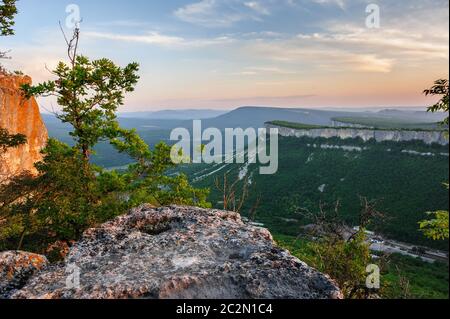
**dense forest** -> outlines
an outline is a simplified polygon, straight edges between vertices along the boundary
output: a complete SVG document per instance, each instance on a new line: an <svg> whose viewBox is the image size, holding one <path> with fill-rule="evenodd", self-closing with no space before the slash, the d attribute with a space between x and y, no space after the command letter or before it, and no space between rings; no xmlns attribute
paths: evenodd
<svg viewBox="0 0 450 319"><path fill-rule="evenodd" d="M365 142L359 139L349 140L334 139L280 138L279 153L279 171L273 176L257 175L255 165L244 166L235 164L227 166L215 173L208 175L219 168L206 165L186 168L199 186L206 186L211 188L210 202L222 207L222 193L214 187L214 179L227 173L229 181L233 181L245 170L250 183L248 193L242 212L246 214L251 210L255 202L259 203L255 219L264 224L274 232L287 235L297 235L301 226L310 222L297 213L303 209L314 210L322 203L331 205L339 200L347 223L356 226L359 209L359 197L363 196L378 202L378 206L386 216L383 221L373 226L375 230L397 240L444 249L448 249L448 242L427 240L419 230L418 223L426 217L425 212L448 208L448 193L442 183L448 179L449 170L448 157L448 146L428 145L421 142L391 142L377 143L373 141ZM245 180L240 181L241 188Z"/></svg>

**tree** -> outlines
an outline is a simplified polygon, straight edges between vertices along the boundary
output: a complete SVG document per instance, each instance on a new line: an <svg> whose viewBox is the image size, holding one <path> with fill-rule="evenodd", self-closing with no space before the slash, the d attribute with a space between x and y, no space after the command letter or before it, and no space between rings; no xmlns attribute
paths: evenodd
<svg viewBox="0 0 450 319"><path fill-rule="evenodd" d="M0 0L0 36L6 36L13 35L14 33L13 27L15 23L14 18L18 11L16 5L16 0ZM7 58L6 56L7 52L1 51L0 49L0 59ZM0 72L4 70L0 64L0 66Z"/></svg>
<svg viewBox="0 0 450 319"><path fill-rule="evenodd" d="M449 211L440 210L435 212L428 212L427 215L436 217L434 219L426 220L420 222L419 224L421 230L427 238L434 240L442 240L449 239ZM450 185L444 184L448 190Z"/></svg>
<svg viewBox="0 0 450 319"><path fill-rule="evenodd" d="M421 231L429 238L435 240L444 240L449 238L449 212L447 211L442 210L435 212L428 212L427 214L436 218L434 219L421 221L419 223ZM449 110L449 81L445 79L442 79L435 81L434 86L424 91L424 95L440 95L443 97L436 104L428 108L428 111L433 112L437 112L442 111L448 114ZM449 117L447 116L441 124L449 126ZM445 185L448 190L449 184L447 182Z"/></svg>
<svg viewBox="0 0 450 319"><path fill-rule="evenodd" d="M139 78L137 74L139 67L137 63L132 63L123 68L116 66L111 60L103 59L91 61L86 57L77 54L80 31L76 28L73 38L67 42L68 47L69 65L61 61L53 72L57 79L40 84L36 86L25 85L23 89L27 98L34 96L55 96L59 105L63 110L56 116L64 123L69 123L74 130L70 133L82 155L83 159L87 164L93 148L101 139L116 138L120 133L129 134L129 132L121 131L116 120L116 111L123 102L125 93L132 92Z"/></svg>
<svg viewBox="0 0 450 319"><path fill-rule="evenodd" d="M318 213L311 213L307 210L303 210L299 213L314 224L307 228L306 235L312 239L310 246L314 253L315 257L313 263L316 268L327 274L337 282L345 297L351 299L363 299L368 298L375 292L365 286L367 277L366 269L368 265L373 264L368 239L366 234L367 228L371 223L384 216L376 208L376 202L368 200L362 197L361 202L360 224L357 230L351 230L343 221L340 215L340 204L338 200L333 208L320 203Z"/></svg>
<svg viewBox="0 0 450 319"><path fill-rule="evenodd" d="M13 27L15 23L14 18L15 16L18 12L16 5L16 0L3 0L1 1L0 2L0 35L3 36L13 35L14 33Z"/></svg>
<svg viewBox="0 0 450 319"><path fill-rule="evenodd" d="M449 81L445 79L440 79L435 81L434 85L429 89L424 90L424 94L427 96L433 96L437 95L443 97L434 105L429 107L428 110L430 112L437 112L441 111L448 114L449 110ZM444 125L449 125L449 117L447 116L442 123Z"/></svg>
<svg viewBox="0 0 450 319"><path fill-rule="evenodd" d="M72 129L70 133L75 142L73 147L51 138L43 152L43 160L35 165L39 175L34 178L17 178L14 182L15 192L9 187L0 188L0 220L6 221L0 231L0 238L8 238L20 247L22 243L31 244L36 241L25 239L39 237L49 244L59 240L69 241L78 239L85 229L106 221L125 212L130 208L145 203L160 205L176 204L209 207L207 200L208 190L193 188L185 175L176 173L170 155L171 148L162 142L151 150L135 131L121 128L116 117L117 108L124 103L125 93L132 92L139 78L137 74L139 67L137 63L131 63L123 68L115 65L110 59L93 60L78 54L80 31L76 29L72 38L67 40L69 63L60 62L52 73L57 79L33 86L25 84L22 88L25 97L40 96L56 96L61 110L56 116L63 122L69 124ZM96 144L101 141L108 141L119 153L125 153L136 161L125 170L119 171L109 171L91 164L90 159ZM36 250L36 246L29 249Z"/></svg>
<svg viewBox="0 0 450 319"><path fill-rule="evenodd" d="M9 134L7 130L2 128L0 128L0 154L7 151L8 148L15 148L26 143L27 141L26 137L22 134Z"/></svg>

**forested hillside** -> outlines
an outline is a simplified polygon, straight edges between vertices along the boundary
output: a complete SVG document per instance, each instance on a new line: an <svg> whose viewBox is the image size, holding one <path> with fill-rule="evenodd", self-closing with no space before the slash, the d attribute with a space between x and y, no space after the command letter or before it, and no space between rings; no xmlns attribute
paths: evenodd
<svg viewBox="0 0 450 319"><path fill-rule="evenodd" d="M222 178L226 173L230 183L240 176L239 188L248 179L250 196L246 199L242 213L247 214L256 202L260 202L256 214L256 220L263 223L274 232L289 235L298 235L301 225L309 223L297 213L303 209L316 210L320 203L331 205L339 200L341 204L341 211L349 225L357 225L357 218L360 208L360 195L372 200L377 200L379 209L385 213L385 218L373 229L397 240L444 249L448 249L448 242L437 242L426 239L418 229L418 222L426 217L425 212L448 208L448 192L442 185L448 178L449 171L448 156L448 147L434 145L428 146L420 142L389 142L379 143L356 140L293 138L280 138L279 163L278 173L274 175L258 175L256 165L237 165L209 166L205 165L185 167L197 185L211 187L211 201L219 207L223 206L222 201L223 194L214 186L214 178Z"/></svg>

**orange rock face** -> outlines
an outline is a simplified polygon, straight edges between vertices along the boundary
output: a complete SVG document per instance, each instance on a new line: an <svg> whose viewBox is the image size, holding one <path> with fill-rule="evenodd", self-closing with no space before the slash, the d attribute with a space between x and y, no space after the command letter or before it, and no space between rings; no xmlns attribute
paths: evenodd
<svg viewBox="0 0 450 319"><path fill-rule="evenodd" d="M19 174L25 171L29 171L33 174L37 174L34 164L42 159L41 152L42 148L46 145L48 138L48 133L41 116L36 100L32 98L26 101L21 94L20 87L24 84L31 84L31 78L27 76L20 76L4 75L0 73L0 128L6 129L9 134L24 134L27 138L27 144L9 150L4 154L0 154L0 178Z"/></svg>

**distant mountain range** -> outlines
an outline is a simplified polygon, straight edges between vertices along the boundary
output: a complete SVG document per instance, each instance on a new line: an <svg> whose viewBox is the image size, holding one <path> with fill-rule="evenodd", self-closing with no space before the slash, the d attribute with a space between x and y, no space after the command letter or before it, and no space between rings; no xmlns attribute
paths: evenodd
<svg viewBox="0 0 450 319"><path fill-rule="evenodd" d="M395 120L412 124L417 123L435 123L441 121L446 116L443 114L429 113L425 111L388 109L379 111L359 111L349 110L345 111L335 110L326 110L295 108L247 107L242 107L212 118L205 117L203 121L203 127L214 127L220 129L242 127L240 128L256 127L264 127L265 122L276 120L295 122L317 125L332 125L334 118L384 118L387 120ZM186 123L185 127L190 127L189 123Z"/></svg>
<svg viewBox="0 0 450 319"><path fill-rule="evenodd" d="M195 119L200 120L217 117L226 113L228 111L220 110L212 110L208 109L204 110L191 109L189 110L167 110L144 112L137 112L123 113L119 113L119 117L124 118L139 118L152 119L175 120L193 120Z"/></svg>
<svg viewBox="0 0 450 319"><path fill-rule="evenodd" d="M228 112L216 110L169 110L154 112L144 112L122 113L118 115L120 124L126 128L135 128L139 131L168 130L178 127L192 128L192 120L201 119L203 128L212 127L221 129L228 128L262 128L267 121L286 121L298 123L317 125L332 125L335 118L358 119L385 119L390 122L413 125L419 123L436 123L444 119L445 113L430 113L425 111L392 109L386 109L379 111L329 110L294 108L256 107L249 106L236 109ZM68 131L68 126L63 124L52 115L43 114L43 118L51 133L55 131Z"/></svg>

